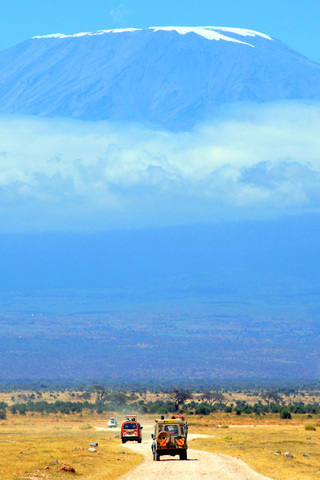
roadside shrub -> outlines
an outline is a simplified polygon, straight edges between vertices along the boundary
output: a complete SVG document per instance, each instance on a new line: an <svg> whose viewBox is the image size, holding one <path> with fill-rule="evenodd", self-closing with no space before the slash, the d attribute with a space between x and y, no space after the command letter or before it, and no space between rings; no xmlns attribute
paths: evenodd
<svg viewBox="0 0 320 480"><path fill-rule="evenodd" d="M89 424L88 423L84 424L84 425L80 427L80 429L85 430L92 429L93 427Z"/></svg>
<svg viewBox="0 0 320 480"><path fill-rule="evenodd" d="M316 431L316 427L315 426L310 424L306 424L305 426L305 430L312 431Z"/></svg>

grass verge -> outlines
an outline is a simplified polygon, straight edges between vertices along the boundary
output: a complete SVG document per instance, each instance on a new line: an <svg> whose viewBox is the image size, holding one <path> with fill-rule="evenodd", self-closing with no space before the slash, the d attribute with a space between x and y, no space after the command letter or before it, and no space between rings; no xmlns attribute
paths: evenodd
<svg viewBox="0 0 320 480"><path fill-rule="evenodd" d="M278 480L318 480L320 476L320 431L305 431L304 423L299 425L283 425L257 426L247 427L243 425L239 426L230 426L226 429L219 427L194 427L193 432L212 434L213 438L201 438L189 442L189 447L216 453L226 454L241 459L251 466L254 470L268 477ZM285 452L291 453L294 458L285 458Z"/></svg>
<svg viewBox="0 0 320 480"><path fill-rule="evenodd" d="M59 417L54 418L33 416L19 421L12 419L0 422L0 444L1 448L0 467L0 480L39 480L43 479L52 480L81 477L87 480L115 480L129 471L142 461L143 457L128 450L123 453L119 453L122 448L119 438L114 438L116 433L96 431L94 427L101 424L101 418L84 418L81 422ZM70 464L76 471L73 475L60 470L62 463ZM98 442L97 452L89 452L90 442ZM93 429L81 428L85 425L92 425Z"/></svg>

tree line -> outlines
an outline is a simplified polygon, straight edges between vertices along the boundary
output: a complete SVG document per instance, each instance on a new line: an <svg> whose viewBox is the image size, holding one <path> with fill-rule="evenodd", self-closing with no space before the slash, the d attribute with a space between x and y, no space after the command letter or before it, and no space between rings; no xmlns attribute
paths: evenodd
<svg viewBox="0 0 320 480"><path fill-rule="evenodd" d="M0 402L0 419L5 419L8 411L12 414L26 415L27 413L54 414L81 414L85 412L102 414L111 411L123 411L128 408L143 414L155 414L184 413L188 415L207 415L211 413L220 412L238 415L248 415L253 414L257 416L264 415L268 413L279 414L281 418L290 418L294 414L305 414L310 416L320 414L320 404L316 402L311 403L297 402L286 402L283 396L274 391L266 391L261 394L261 399L253 405L244 400L239 400L232 402L227 402L224 395L220 392L206 391L195 398L189 390L176 388L168 392L166 400L157 399L153 401L146 401L146 394L139 397L134 393L130 393L123 391L110 391L100 385L96 385L89 391L83 392L79 397L79 401L67 401L57 400L50 402L41 399L40 394L36 397L32 394L22 402L16 402L9 406L4 402Z"/></svg>

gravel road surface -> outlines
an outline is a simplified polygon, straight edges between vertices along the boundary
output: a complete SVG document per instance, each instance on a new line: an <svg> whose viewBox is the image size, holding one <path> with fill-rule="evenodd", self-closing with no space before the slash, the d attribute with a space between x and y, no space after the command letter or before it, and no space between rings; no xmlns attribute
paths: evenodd
<svg viewBox="0 0 320 480"><path fill-rule="evenodd" d="M144 438L142 444L138 444L135 442L127 442L125 445L119 444L120 449L130 449L145 456L145 462L122 478L122 480L157 480L161 479L172 480L196 480L201 479L212 480L273 480L269 477L266 477L255 472L247 464L240 460L230 456L219 454L214 454L188 448L188 461L180 461L179 457L164 456L157 462L152 460L151 441L146 439L150 435L148 426L144 431ZM188 434L189 442L192 438L206 437L203 435Z"/></svg>

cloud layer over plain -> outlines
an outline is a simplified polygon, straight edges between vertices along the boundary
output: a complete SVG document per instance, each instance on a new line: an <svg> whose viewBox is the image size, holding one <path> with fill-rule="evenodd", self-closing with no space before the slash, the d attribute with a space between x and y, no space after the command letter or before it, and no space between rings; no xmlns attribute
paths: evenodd
<svg viewBox="0 0 320 480"><path fill-rule="evenodd" d="M0 117L0 211L1 231L85 230L86 231L123 227L136 227L240 219L272 217L281 214L292 214L318 211L320 206L320 105L290 102L278 104L237 106L223 112L210 123L200 125L191 132L175 133L154 130L137 125L114 125L103 122L94 123L68 120L4 116Z"/></svg>

